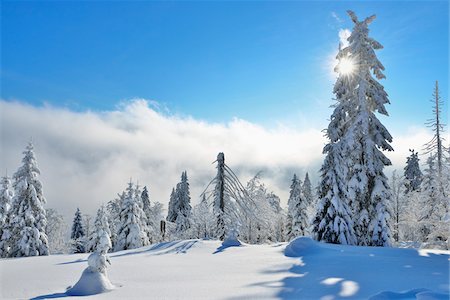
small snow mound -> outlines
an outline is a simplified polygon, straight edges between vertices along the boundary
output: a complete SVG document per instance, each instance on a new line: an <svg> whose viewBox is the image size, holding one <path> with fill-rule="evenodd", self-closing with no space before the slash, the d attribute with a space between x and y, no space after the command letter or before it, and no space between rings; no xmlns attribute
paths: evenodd
<svg viewBox="0 0 450 300"><path fill-rule="evenodd" d="M86 268L83 272L78 282L71 288L67 290L66 294L72 296L82 296L93 295L106 292L114 289L115 287L103 273L93 271L89 268Z"/></svg>
<svg viewBox="0 0 450 300"><path fill-rule="evenodd" d="M320 247L319 243L313 240L309 237L298 237L290 242L286 247L285 251L285 255L290 257L294 257L303 256L308 254L312 254L317 253L319 249L320 251Z"/></svg>

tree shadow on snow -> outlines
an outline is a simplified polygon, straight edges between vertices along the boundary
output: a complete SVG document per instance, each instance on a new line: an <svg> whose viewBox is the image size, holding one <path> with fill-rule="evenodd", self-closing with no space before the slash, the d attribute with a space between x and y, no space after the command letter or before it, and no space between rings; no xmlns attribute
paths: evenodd
<svg viewBox="0 0 450 300"><path fill-rule="evenodd" d="M55 294L50 294L38 296L30 299L31 300L50 299L52 299L61 298L67 297L69 296L65 293L53 293Z"/></svg>
<svg viewBox="0 0 450 300"><path fill-rule="evenodd" d="M112 258L141 254L146 253L152 255L160 255L172 253L180 254L185 254L192 246L198 242L198 240L179 240L177 241L163 242L146 246L141 248L121 251L108 253L109 257ZM87 258L85 259L79 259L71 261L59 263L56 265L63 265L79 263L87 262ZM86 253L87 257L90 253Z"/></svg>
<svg viewBox="0 0 450 300"><path fill-rule="evenodd" d="M222 252L229 248L234 247L240 247L243 245L238 241L224 241L221 246L217 248L215 252L212 253L214 254L220 253Z"/></svg>
<svg viewBox="0 0 450 300"><path fill-rule="evenodd" d="M298 262L286 272L290 273L280 281L268 281L259 283L255 285L281 290L275 295L282 299L367 299L375 295L374 299L382 299L382 292L391 292L397 296L393 299L407 299L413 290L419 292L427 289L437 292L442 293L448 297L449 285L448 255L427 253L412 249L385 248L375 247L362 247L335 245L306 241L305 246L296 248L299 251L289 251L289 245L285 251L285 256L298 258ZM286 269L281 267L277 270L266 270L265 274L285 273Z"/></svg>

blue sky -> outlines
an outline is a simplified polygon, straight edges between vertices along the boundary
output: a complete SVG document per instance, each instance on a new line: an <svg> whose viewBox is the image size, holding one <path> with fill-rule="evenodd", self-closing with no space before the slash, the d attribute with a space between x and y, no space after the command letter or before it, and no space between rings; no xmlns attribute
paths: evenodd
<svg viewBox="0 0 450 300"><path fill-rule="evenodd" d="M31 136L34 141L48 204L70 218L77 207L93 214L100 204L112 199L132 177L150 188L151 198L166 204L182 170L188 170L194 203L216 172L212 163L218 152L225 151L227 161L244 183L259 171L264 171L264 182L286 203L291 178L294 172L302 178L307 171L315 183L323 160L322 151L325 140L322 129L326 128L331 111L333 82L333 59L338 47L340 30L353 28L345 10L353 9L362 19L376 12L378 18L370 25L371 35L386 47L377 54L385 66L387 79L382 81L393 103L387 107L391 117L381 119L393 136L394 152L387 154L394 164L385 171L402 170L411 147L419 151L432 136L424 128L424 123L431 115L430 101L435 79L440 80L443 99L448 103L448 2L365 2L323 1L307 2L157 2L93 1L73 2L1 1L1 95L0 114L1 153L0 170L15 170L20 163L22 150ZM156 101L170 113L162 113L148 106L148 102L132 98L142 98Z"/></svg>
<svg viewBox="0 0 450 300"><path fill-rule="evenodd" d="M371 36L386 46L378 55L385 66L387 79L382 81L393 103L388 107L391 117L386 120L388 127L405 128L412 124L421 125L431 115L429 102L435 79L440 80L443 99L448 100L448 1L350 2L337 1L317 2L112 2L15 2L3 1L1 12L1 97L8 101L18 99L38 106L47 103L76 110L110 110L123 100L136 97L155 100L168 107L171 112L213 122L225 122L237 117L269 127L279 123L293 127L310 126L324 128L330 113L333 79L329 62L338 45L340 29L353 27L345 11L351 8L362 18L375 13L378 17L370 26Z"/></svg>

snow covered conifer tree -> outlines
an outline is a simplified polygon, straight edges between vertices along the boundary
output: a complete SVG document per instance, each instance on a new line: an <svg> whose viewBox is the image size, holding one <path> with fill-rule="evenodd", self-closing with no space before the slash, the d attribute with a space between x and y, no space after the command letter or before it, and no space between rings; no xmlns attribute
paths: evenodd
<svg viewBox="0 0 450 300"><path fill-rule="evenodd" d="M142 221L145 220L145 215L139 204L140 200L136 196L136 191L131 180L126 190L125 197L121 204L120 220L118 225L117 240L114 249L114 251L133 249L147 245L149 242L147 234L146 224Z"/></svg>
<svg viewBox="0 0 450 300"><path fill-rule="evenodd" d="M72 249L73 253L84 253L85 251L85 245L86 241L85 236L85 231L83 227L83 220L81 212L79 208L77 208L73 222L71 234L72 244Z"/></svg>
<svg viewBox="0 0 450 300"><path fill-rule="evenodd" d="M308 229L309 231L311 220L315 213L316 199L309 176L308 172L307 172L304 179L302 187L302 192L306 202L307 207L307 211Z"/></svg>
<svg viewBox="0 0 450 300"><path fill-rule="evenodd" d="M308 206L312 205L314 201L314 197L313 195L311 181L310 181L308 172L307 172L304 179L302 187L302 192L305 199L306 203Z"/></svg>
<svg viewBox="0 0 450 300"><path fill-rule="evenodd" d="M106 234L108 238L109 239L111 235L109 224L106 212L104 207L103 205L98 209L97 213L96 218L94 222L94 226L92 234L86 248L86 252L92 252L96 251L101 243L101 241L102 237Z"/></svg>
<svg viewBox="0 0 450 300"><path fill-rule="evenodd" d="M307 226L307 204L302 192L302 184L300 179L298 179L296 174L294 174L291 185L290 190L290 196L288 202L287 225L287 240L289 241L299 236L304 236L306 232Z"/></svg>
<svg viewBox="0 0 450 300"><path fill-rule="evenodd" d="M117 240L117 232L119 227L120 221L120 217L121 207L126 195L125 192L121 192L123 193L118 194L118 197L108 202L107 207L108 218L110 229L111 234L110 238L112 245L113 250Z"/></svg>
<svg viewBox="0 0 450 300"><path fill-rule="evenodd" d="M150 243L156 238L156 230L155 217L152 210L152 206L150 200L148 190L146 186L144 186L143 190L140 196L142 203L142 208L144 212L146 225L147 229L147 233Z"/></svg>
<svg viewBox="0 0 450 300"><path fill-rule="evenodd" d="M331 143L325 146L324 151L327 155L321 169L321 181L319 193L319 201L317 205L317 211L312 223L312 232L314 239L330 243L354 245L357 243L353 227L353 222L351 218L351 210L345 198L346 187L345 182L345 176L343 173L343 165L341 157L338 150L334 150L339 144Z"/></svg>
<svg viewBox="0 0 450 300"><path fill-rule="evenodd" d="M37 164L33 149L33 144L30 142L23 153L24 156L22 160L23 164L13 176L14 182L14 196L10 213L11 215L7 230L9 230L10 234L9 243L10 247L8 255L12 257L48 255L49 253L47 236L45 230L47 221L45 209L43 207L46 201L43 195L42 185L38 178L40 173Z"/></svg>
<svg viewBox="0 0 450 300"><path fill-rule="evenodd" d="M140 196L142 201L143 207L142 206L144 212L145 212L147 216L151 209L151 205L149 196L147 187L145 185L143 189L143 190Z"/></svg>
<svg viewBox="0 0 450 300"><path fill-rule="evenodd" d="M13 191L11 187L11 182L8 176L3 176L1 184L2 184L0 192L0 257L6 257L8 249L8 241L10 237L9 229L7 228L9 223L10 217L9 211L11 206L12 199L14 195ZM3 237L3 232L5 234Z"/></svg>
<svg viewBox="0 0 450 300"><path fill-rule="evenodd" d="M177 194L176 192L177 201L176 212L177 216L175 221L176 225L176 229L177 233L185 234L191 226L191 217L192 211L191 213L192 208L190 203L191 199L190 196L189 185L186 171L183 171L181 177L181 182L177 186Z"/></svg>
<svg viewBox="0 0 450 300"><path fill-rule="evenodd" d="M389 103L388 97L383 87L377 80L385 78L383 73L384 67L377 58L375 51L383 48L381 44L368 36L368 25L375 19L375 15L360 21L352 11L347 11L355 25L348 40L349 45L339 51L338 56L339 63L337 69L340 73L334 89L338 104L332 117L331 125L336 128L328 128L327 133L333 143L341 143L341 153L345 166L344 172L346 185L343 190L353 211L353 217L355 221L355 231L359 245L382 246L390 246L391 232L389 222L390 214L388 205L391 193L383 168L391 164L390 160L384 155L383 150L394 151L391 146L392 138L389 132L378 119L374 112L384 115L388 115L385 105ZM352 69L345 67L352 64Z"/></svg>
<svg viewBox="0 0 450 300"><path fill-rule="evenodd" d="M291 194L292 198L290 197L289 209L288 213L292 219L292 227L288 234L288 240L291 240L299 236L303 236L307 235L308 225L308 218L307 214L308 204L303 194L302 189L302 183L300 179L298 179L297 182L293 182L291 186L291 190L293 193Z"/></svg>
<svg viewBox="0 0 450 300"><path fill-rule="evenodd" d="M178 205L177 200L178 202L177 194L175 190L175 188L173 188L171 193L169 202L168 207L168 214L166 218L167 221L170 222L175 222L176 218L177 218L177 207Z"/></svg>
<svg viewBox="0 0 450 300"><path fill-rule="evenodd" d="M405 185L406 188L405 191L406 194L413 191L418 191L420 190L420 186L422 182L423 176L419 166L419 162L418 153L413 150L410 149L411 154L407 159L406 165L404 169Z"/></svg>

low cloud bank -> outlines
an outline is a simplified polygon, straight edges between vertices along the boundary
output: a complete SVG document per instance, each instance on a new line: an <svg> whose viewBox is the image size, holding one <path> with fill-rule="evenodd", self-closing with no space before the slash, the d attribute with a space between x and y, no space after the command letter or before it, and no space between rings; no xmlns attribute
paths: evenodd
<svg viewBox="0 0 450 300"><path fill-rule="evenodd" d="M215 159L218 152L224 152L227 164L235 171L244 183L259 171L263 170L263 179L269 189L275 191L286 204L291 177L295 171L302 179L307 170L315 181L318 176L318 171L323 160L322 149L326 141L321 130L312 128L301 130L295 130L280 126L272 130L237 118L226 124L209 123L188 117L179 117L162 111L152 102L141 99L133 99L113 111L101 112L76 112L65 109L45 106L37 107L19 102L0 101L1 123L1 154L0 171L12 174L20 164L23 150L30 137L34 143L48 207L56 208L70 221L76 208L80 207L83 212L93 214L100 205L115 197L117 193L123 190L130 179L148 187L151 199L167 204L172 187L178 182L182 171L187 170L194 204L198 202L198 196L215 174L215 165L211 164ZM392 132L395 139L393 145L396 151L388 154L396 169L402 169L410 148L420 149L422 144L430 138L429 133L422 128L412 128L406 136L397 136Z"/></svg>

